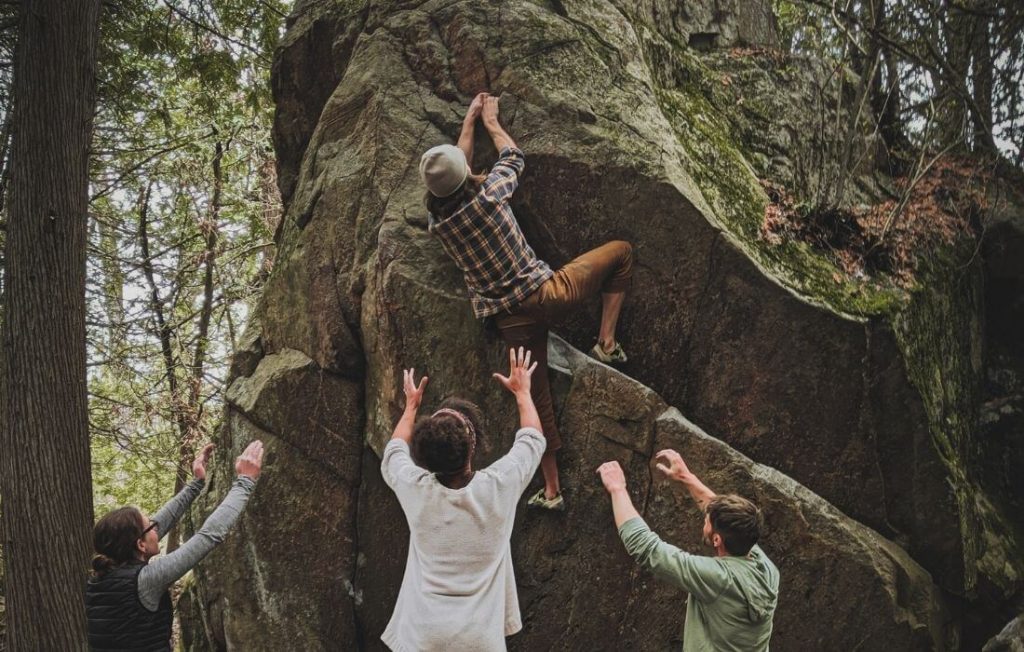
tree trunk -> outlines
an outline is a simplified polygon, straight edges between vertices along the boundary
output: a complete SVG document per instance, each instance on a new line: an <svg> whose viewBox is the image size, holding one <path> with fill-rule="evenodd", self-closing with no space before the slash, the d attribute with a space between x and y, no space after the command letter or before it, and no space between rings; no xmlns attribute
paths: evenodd
<svg viewBox="0 0 1024 652"><path fill-rule="evenodd" d="M940 146L944 146L964 140L968 115L966 89L968 84L970 57L971 53L970 40L973 29L973 17L955 4L950 4L948 15L942 27L945 43L945 58L948 69L940 78L938 88L939 102L937 120L940 129Z"/></svg>
<svg viewBox="0 0 1024 652"><path fill-rule="evenodd" d="M20 5L18 50L15 58L13 122L3 343L5 391L0 465L8 645L12 650L73 650L86 648L86 626L82 595L90 553L93 522L86 383L85 280L88 161L95 101L95 72L100 4L98 0L24 0Z"/></svg>
<svg viewBox="0 0 1024 652"><path fill-rule="evenodd" d="M972 70L971 81L973 105L972 117L973 131L973 144L976 151L996 154L997 150L992 133L993 117L992 97L993 89L993 63L990 39L990 30L992 3L985 1L975 3L977 14L974 18L971 42Z"/></svg>
<svg viewBox="0 0 1024 652"><path fill-rule="evenodd" d="M165 368L171 408L178 431L179 453L189 439L191 431L190 419L179 389L178 376L178 366L172 342L175 334L165 317L163 303L157 283L149 241L148 219L152 184L146 187L140 198L139 209L139 237L142 259L141 266L150 290L150 305L161 346L161 354ZM185 487L187 471L182 468L180 462L175 474L174 496ZM169 554L178 548L180 541L179 528L174 528L167 538L166 550Z"/></svg>

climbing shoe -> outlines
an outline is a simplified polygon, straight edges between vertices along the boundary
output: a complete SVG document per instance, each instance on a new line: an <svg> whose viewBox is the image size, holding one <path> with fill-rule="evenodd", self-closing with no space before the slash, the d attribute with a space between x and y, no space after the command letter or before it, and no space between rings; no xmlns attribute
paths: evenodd
<svg viewBox="0 0 1024 652"><path fill-rule="evenodd" d="M557 511L565 511L565 502L561 493L550 499L546 498L544 489L542 487L538 492L528 499L527 506L531 508L536 508Z"/></svg>
<svg viewBox="0 0 1024 652"><path fill-rule="evenodd" d="M591 356L606 364L618 364L625 363L628 359L620 343L616 342L614 348L609 352L605 351L599 341L591 351Z"/></svg>

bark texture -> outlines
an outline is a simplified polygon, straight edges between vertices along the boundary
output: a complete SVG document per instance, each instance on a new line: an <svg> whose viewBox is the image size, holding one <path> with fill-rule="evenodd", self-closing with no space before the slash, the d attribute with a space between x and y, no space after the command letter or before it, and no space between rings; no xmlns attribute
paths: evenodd
<svg viewBox="0 0 1024 652"><path fill-rule="evenodd" d="M18 46L15 65L10 199L6 256L3 336L5 388L0 488L3 498L3 542L6 573L7 645L14 650L85 650L85 621L82 594L91 548L92 502L85 363L85 272L88 174L88 158L95 101L95 71L100 3L96 0L40 0L21 3Z"/></svg>

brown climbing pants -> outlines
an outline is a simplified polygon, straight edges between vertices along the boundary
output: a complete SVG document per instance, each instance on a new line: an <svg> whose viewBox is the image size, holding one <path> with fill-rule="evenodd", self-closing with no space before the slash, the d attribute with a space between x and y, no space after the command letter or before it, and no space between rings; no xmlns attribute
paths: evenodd
<svg viewBox="0 0 1024 652"><path fill-rule="evenodd" d="M555 419L548 375L548 328L571 311L583 305L586 300L598 294L625 292L631 281L633 263L632 246L626 241L611 241L579 256L555 272L553 276L515 308L496 315L496 324L504 340L512 347L523 346L532 352L532 357L538 364L531 380L531 393L541 421L549 453L560 449L561 441Z"/></svg>

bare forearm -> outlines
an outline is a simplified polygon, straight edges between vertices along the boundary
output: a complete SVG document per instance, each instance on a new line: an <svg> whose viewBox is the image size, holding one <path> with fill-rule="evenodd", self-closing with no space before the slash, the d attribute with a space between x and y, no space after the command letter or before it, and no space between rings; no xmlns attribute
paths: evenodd
<svg viewBox="0 0 1024 652"><path fill-rule="evenodd" d="M465 155L468 165L472 165L475 118L471 120L468 116L463 124L457 146Z"/></svg>
<svg viewBox="0 0 1024 652"><path fill-rule="evenodd" d="M705 485L702 482L697 476L692 473L688 473L676 478L687 490L695 502L703 509L707 506L708 502L717 495Z"/></svg>
<svg viewBox="0 0 1024 652"><path fill-rule="evenodd" d="M407 405L400 420L396 425L392 435L392 439L401 439L407 443L411 443L412 436L418 408Z"/></svg>
<svg viewBox="0 0 1024 652"><path fill-rule="evenodd" d="M523 428L530 427L542 432L542 425L532 397L529 392L521 392L516 394L516 399L519 413L520 427Z"/></svg>
<svg viewBox="0 0 1024 652"><path fill-rule="evenodd" d="M485 122L485 126L492 140L496 150L500 152L506 147L515 148L516 145L514 141L496 120Z"/></svg>
<svg viewBox="0 0 1024 652"><path fill-rule="evenodd" d="M623 524L632 519L640 516L633 504L626 488L614 489L610 494L616 528L620 528Z"/></svg>

